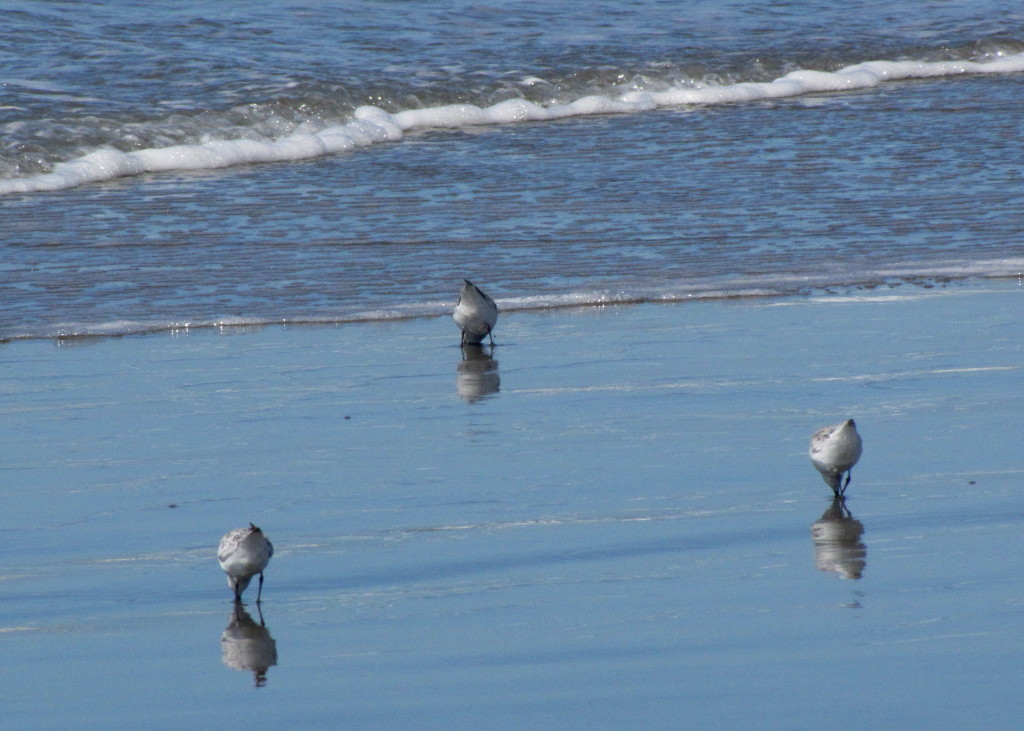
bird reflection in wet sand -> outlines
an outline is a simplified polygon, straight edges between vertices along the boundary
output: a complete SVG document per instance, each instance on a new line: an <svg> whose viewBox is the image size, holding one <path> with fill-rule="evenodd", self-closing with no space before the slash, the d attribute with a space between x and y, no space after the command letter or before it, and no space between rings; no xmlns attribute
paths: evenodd
<svg viewBox="0 0 1024 731"><path fill-rule="evenodd" d="M262 614L258 607L260 622L256 623L243 607L241 603L235 603L229 624L222 634L221 642L222 650L222 660L225 665L236 670L249 671L253 673L256 687L263 687L266 683L266 674L268 669L277 664L277 653L276 644L265 625Z"/></svg>
<svg viewBox="0 0 1024 731"><path fill-rule="evenodd" d="M468 280L464 280L459 299L453 314L453 318L462 332L461 344L480 344L484 337L488 337L492 346L494 345L492 332L498 317L498 309L494 300Z"/></svg>
<svg viewBox="0 0 1024 731"><path fill-rule="evenodd" d="M811 529L812 540L814 545L816 566L820 571L833 572L846 579L860 579L866 566L866 547L861 539L865 530L862 522L853 518L842 497L837 496L819 520L812 524Z"/></svg>
<svg viewBox="0 0 1024 731"><path fill-rule="evenodd" d="M456 384L459 395L467 402L473 403L498 392L500 388L500 378L498 372L498 362L492 357L493 349L486 351L482 345L463 345L462 350L463 356L457 367Z"/></svg>
<svg viewBox="0 0 1024 731"><path fill-rule="evenodd" d="M842 498L852 476L852 468L858 461L862 453L862 441L853 418L847 421L820 429L812 435L809 454L813 464L833 491L836 497ZM846 476L845 484L841 482L844 472Z"/></svg>
<svg viewBox="0 0 1024 731"><path fill-rule="evenodd" d="M256 602L260 604L262 587L264 579L263 572L274 552L273 546L263 533L260 528L251 523L248 528L241 528L233 530L223 536L219 544L218 557L221 568L226 572L229 587L233 590L235 601L240 602L241 596L254 576L259 575L259 589Z"/></svg>

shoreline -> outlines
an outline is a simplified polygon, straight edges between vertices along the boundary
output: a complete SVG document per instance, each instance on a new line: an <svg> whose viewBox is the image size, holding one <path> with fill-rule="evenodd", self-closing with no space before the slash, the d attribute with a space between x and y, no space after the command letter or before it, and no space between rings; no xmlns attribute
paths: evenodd
<svg viewBox="0 0 1024 731"><path fill-rule="evenodd" d="M37 341L53 341L58 344L99 341L119 338L166 334L173 335L218 331L227 334L236 334L276 327L329 327L427 320L450 317L455 300L427 307L428 311L418 311L404 314L399 310L369 311L365 314L337 317L327 316L307 318L246 318L238 316L227 316L206 322L137 322L129 320L76 326L61 324L53 325L54 333L14 335L0 338L0 346ZM979 289L990 283L996 285L1016 279L1018 286L1022 286L1022 273L963 278L919 277L905 281L869 282L825 285L798 292L783 292L754 290L730 292L701 292L682 295L640 296L601 294L590 300L559 301L546 299L536 304L523 304L525 298L497 298L501 313L510 314L597 309L608 307L654 305L674 305L705 302L752 302L769 299L799 299L820 297L853 296L906 287L912 290ZM419 310L426 306L408 305L412 309Z"/></svg>

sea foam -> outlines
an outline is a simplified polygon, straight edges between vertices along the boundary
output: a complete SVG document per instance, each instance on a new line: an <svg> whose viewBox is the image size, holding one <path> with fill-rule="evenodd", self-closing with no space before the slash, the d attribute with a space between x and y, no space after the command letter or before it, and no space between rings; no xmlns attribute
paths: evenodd
<svg viewBox="0 0 1024 731"><path fill-rule="evenodd" d="M619 96L589 95L568 103L540 104L516 97L483 108L469 103L405 110L393 114L372 106L359 107L346 122L315 129L306 129L275 139L214 139L197 144L124 151L108 148L98 149L70 161L58 163L50 173L0 180L0 194L63 190L90 183L149 173L216 169L256 163L295 161L351 151L380 143L400 141L406 132L429 129L454 129L525 122L541 122L588 115L637 113L663 107L738 103L871 88L887 81L987 73L1018 73L1024 70L1024 52L984 62L962 61L873 61L847 66L836 71L796 70L770 82L745 82L728 85L696 83L660 91L633 91Z"/></svg>

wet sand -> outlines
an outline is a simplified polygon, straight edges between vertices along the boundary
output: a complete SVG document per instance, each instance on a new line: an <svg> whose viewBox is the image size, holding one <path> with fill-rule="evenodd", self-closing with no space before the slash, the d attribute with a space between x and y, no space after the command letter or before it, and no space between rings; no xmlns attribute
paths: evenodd
<svg viewBox="0 0 1024 731"><path fill-rule="evenodd" d="M197 725L550 728L807 727L1011 727L1016 724L1024 585L1014 559L1024 549L1021 289L1015 280L927 288L909 287L784 299L718 301L504 314L494 334L499 346L464 362L455 325L446 318L367 325L205 331L82 341L12 343L0 348L4 461L0 635L4 655L5 723L18 728ZM266 572L261 628L253 586L246 595L248 616L235 614L214 551L221 534L251 521L262 527L278 549ZM855 417L865 443L842 511L805 454L815 428Z"/></svg>

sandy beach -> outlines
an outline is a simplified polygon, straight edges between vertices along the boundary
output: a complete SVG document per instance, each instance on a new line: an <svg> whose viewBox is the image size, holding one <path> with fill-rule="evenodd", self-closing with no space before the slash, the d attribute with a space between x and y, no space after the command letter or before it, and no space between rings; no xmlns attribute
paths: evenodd
<svg viewBox="0 0 1024 731"><path fill-rule="evenodd" d="M106 339L17 342L0 347L5 491L0 626L9 727L97 727L616 728L811 728L1009 728L1016 725L1024 583L1011 560L1022 551L1022 295L1015 279L928 287L906 286L812 296L504 313L494 334L498 347L464 363L457 330L448 317L368 325L209 330ZM231 597L214 555L219 536L252 520L277 547L266 573L260 628L254 587L245 595L251 622L232 616ZM842 513L807 457L808 438L817 427L855 417L865 443Z"/></svg>

